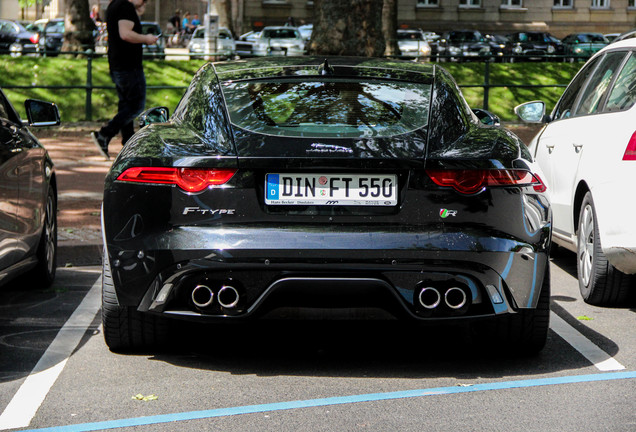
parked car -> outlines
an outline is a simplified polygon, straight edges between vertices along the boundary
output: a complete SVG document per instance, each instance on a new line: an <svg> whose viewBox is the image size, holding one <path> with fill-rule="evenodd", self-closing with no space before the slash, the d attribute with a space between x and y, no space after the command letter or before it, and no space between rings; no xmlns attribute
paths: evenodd
<svg viewBox="0 0 636 432"><path fill-rule="evenodd" d="M631 30L621 34L612 41L613 43L621 41L627 39L635 38L636 36L636 30Z"/></svg>
<svg viewBox="0 0 636 432"><path fill-rule="evenodd" d="M418 29L397 29L397 42L402 58L426 61L430 60L431 49L422 30Z"/></svg>
<svg viewBox="0 0 636 432"><path fill-rule="evenodd" d="M604 34L605 38L611 43L612 42L620 36L620 33L606 33L608 34Z"/></svg>
<svg viewBox="0 0 636 432"><path fill-rule="evenodd" d="M545 104L540 101L529 102L516 108L517 114L525 121L546 123L545 127L531 143L530 148L546 176L554 213L554 242L577 253L577 268L580 291L585 301L595 305L624 305L636 291L636 226L634 222L636 203L630 193L636 167L636 38L610 44L593 56L581 69L573 79L550 115L545 115Z"/></svg>
<svg viewBox="0 0 636 432"><path fill-rule="evenodd" d="M490 58L492 54L490 46L487 40L479 31L473 30L457 30L445 33L437 42L435 51L440 61L457 61Z"/></svg>
<svg viewBox="0 0 636 432"><path fill-rule="evenodd" d="M217 45L213 50L217 55L215 56L223 59L228 59L233 57L235 52L235 42L232 33L226 28L219 28L218 36L210 42L212 46ZM205 39L205 26L201 26L196 28L188 45L188 50L191 59L194 58L201 58L202 54L206 52Z"/></svg>
<svg viewBox="0 0 636 432"><path fill-rule="evenodd" d="M39 34L36 32L27 30L22 24L10 20L0 19L0 53L9 54L14 57L20 56L24 54L36 53L38 48Z"/></svg>
<svg viewBox="0 0 636 432"><path fill-rule="evenodd" d="M255 56L294 56L303 55L305 50L305 42L297 28L293 27L285 26L278 27L274 26L270 26L263 29L255 40L252 53Z"/></svg>
<svg viewBox="0 0 636 432"><path fill-rule="evenodd" d="M25 105L27 120L23 121L4 93L0 89L0 203L0 284L4 284L17 276L27 273L32 282L44 288L52 284L56 271L57 241L57 204L56 173L52 162L46 150L30 132L26 126L45 126L58 125L60 121L59 112L54 104L33 100L26 100Z"/></svg>
<svg viewBox="0 0 636 432"><path fill-rule="evenodd" d="M65 26L64 19L60 18L58 19L42 19L35 22L36 26L41 29L40 32L39 44L38 49L41 55L52 56L58 55L61 50L64 40Z"/></svg>
<svg viewBox="0 0 636 432"><path fill-rule="evenodd" d="M150 109L139 117L143 127L123 148L106 176L103 203L103 320L105 341L112 351L124 351L158 343L168 336L169 318L203 322L251 322L255 326L260 318L281 318L289 309L302 315L305 308L321 308L317 319L341 318L353 309L365 319L364 310L373 309L378 317L420 324L470 326L479 341L530 354L542 349L548 332L550 287L549 260L551 221L549 201L526 146L515 135L499 127L483 125L471 111L452 77L440 66L399 60L337 57L270 57L208 64L200 69L170 118L165 107Z"/></svg>
<svg viewBox="0 0 636 432"><path fill-rule="evenodd" d="M564 48L561 41L548 33L542 32L518 32L508 35L512 57L511 62L522 60L546 60L553 56L560 56L557 58L563 58Z"/></svg>
<svg viewBox="0 0 636 432"><path fill-rule="evenodd" d="M495 59L496 61L500 61L502 62L510 60L511 49L509 40L506 35L496 34L484 34L484 36L490 46L491 54Z"/></svg>
<svg viewBox="0 0 636 432"><path fill-rule="evenodd" d="M260 34L260 32L254 31L250 31L240 36L235 42L235 51L237 56L244 58L253 56L253 48L257 38Z"/></svg>
<svg viewBox="0 0 636 432"><path fill-rule="evenodd" d="M160 59L165 59L165 40L163 37L162 31L159 24L155 22L141 21L142 30L142 34L150 34L155 35L159 37L156 43L151 45L143 44L143 53L145 57L150 57Z"/></svg>
<svg viewBox="0 0 636 432"><path fill-rule="evenodd" d="M565 49L565 53L569 61L574 61L580 59L587 59L611 42L603 35L599 33L576 33L568 35L562 39Z"/></svg>

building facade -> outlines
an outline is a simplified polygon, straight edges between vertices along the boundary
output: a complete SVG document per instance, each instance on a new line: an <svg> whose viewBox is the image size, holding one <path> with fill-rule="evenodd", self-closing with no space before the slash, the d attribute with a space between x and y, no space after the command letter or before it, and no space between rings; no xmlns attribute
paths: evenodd
<svg viewBox="0 0 636 432"><path fill-rule="evenodd" d="M636 0L398 0L398 24L438 32L454 29L477 29L485 32L502 33L524 30L535 30L548 31L559 38L573 32L588 31L607 33L619 33L636 28ZM313 0L224 0L243 4L243 32L269 25L282 25L291 18L298 24L313 22ZM177 8L203 17L207 9L207 2L200 0L149 0L144 19L159 22L163 29ZM64 14L64 0L51 0L45 11L45 17L58 17ZM18 13L17 0L1 0L0 17L19 18L4 15ZM89 0L90 5L99 4L103 15L110 0Z"/></svg>

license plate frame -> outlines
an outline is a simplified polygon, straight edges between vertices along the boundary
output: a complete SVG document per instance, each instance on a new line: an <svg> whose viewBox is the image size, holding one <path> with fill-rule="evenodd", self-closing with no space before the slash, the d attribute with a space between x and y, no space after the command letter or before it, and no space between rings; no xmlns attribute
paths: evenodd
<svg viewBox="0 0 636 432"><path fill-rule="evenodd" d="M279 206L371 206L388 207L397 206L398 200L398 174L390 174L364 173L359 174L339 173L317 173L266 173L265 178L265 204Z"/></svg>

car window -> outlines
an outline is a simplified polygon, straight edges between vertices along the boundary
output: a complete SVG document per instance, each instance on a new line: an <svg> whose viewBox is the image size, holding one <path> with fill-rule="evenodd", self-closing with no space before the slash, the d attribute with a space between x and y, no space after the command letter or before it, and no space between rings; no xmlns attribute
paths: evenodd
<svg viewBox="0 0 636 432"><path fill-rule="evenodd" d="M15 123L20 123L20 119L19 116L2 91L0 89L0 118L9 120Z"/></svg>
<svg viewBox="0 0 636 432"><path fill-rule="evenodd" d="M287 80L228 82L223 87L232 123L249 131L282 136L307 137L346 137L371 136L384 137L397 135L420 129L427 125L432 85L374 80L333 79L328 82L315 79L301 81L288 79Z"/></svg>
<svg viewBox="0 0 636 432"><path fill-rule="evenodd" d="M611 91L604 111L610 112L626 110L631 108L636 101L636 55L632 53L620 72Z"/></svg>
<svg viewBox="0 0 636 432"><path fill-rule="evenodd" d="M48 33L64 33L65 26L63 21L51 21L46 24L45 31Z"/></svg>
<svg viewBox="0 0 636 432"><path fill-rule="evenodd" d="M583 115L595 113L599 108L604 96L606 95L616 71L620 66L625 56L625 52L611 52L606 55L590 78L576 110L576 115Z"/></svg>
<svg viewBox="0 0 636 432"><path fill-rule="evenodd" d="M553 120L569 118L572 114L572 109L579 93L581 88L597 65L601 57L597 57L597 58L587 63L575 77L565 91L554 110L553 115Z"/></svg>

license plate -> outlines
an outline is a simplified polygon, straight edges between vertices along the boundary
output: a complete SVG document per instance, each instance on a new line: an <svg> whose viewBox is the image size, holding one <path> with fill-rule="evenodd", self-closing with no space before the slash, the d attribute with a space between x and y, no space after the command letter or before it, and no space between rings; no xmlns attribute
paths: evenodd
<svg viewBox="0 0 636 432"><path fill-rule="evenodd" d="M291 173L275 173L266 175L265 203L269 205L282 205L367 206L397 206L397 175L359 174L313 174Z"/></svg>

